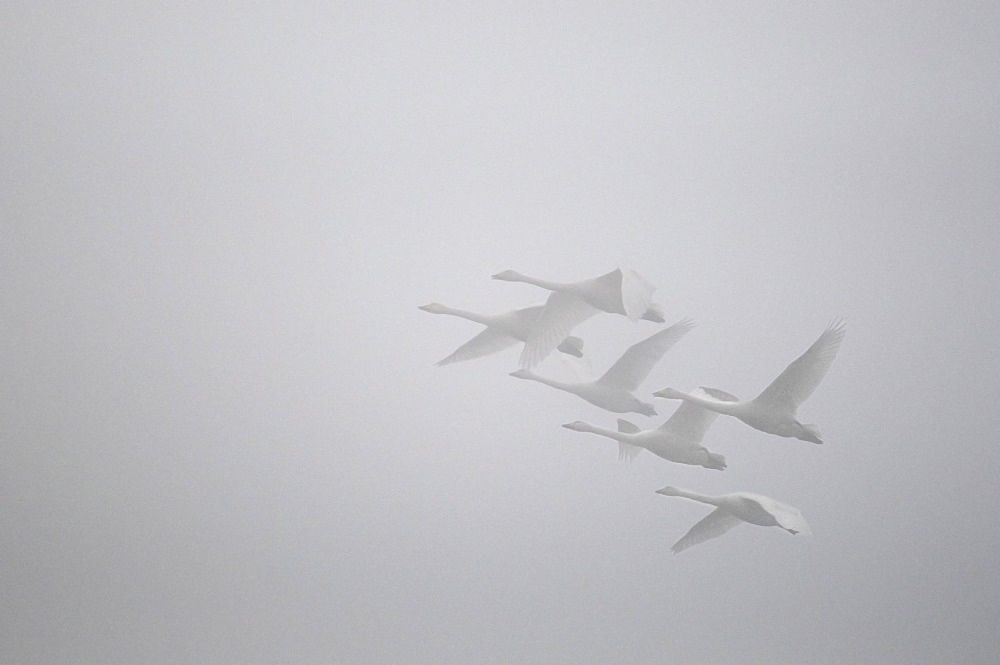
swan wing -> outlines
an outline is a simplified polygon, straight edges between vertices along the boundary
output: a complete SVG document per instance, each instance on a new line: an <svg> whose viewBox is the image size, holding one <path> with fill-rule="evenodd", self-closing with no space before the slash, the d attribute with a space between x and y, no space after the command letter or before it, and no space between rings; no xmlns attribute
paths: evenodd
<svg viewBox="0 0 1000 665"><path fill-rule="evenodd" d="M605 373L598 381L604 384L625 390L630 392L636 390L662 356L682 337L696 325L691 319L685 319L631 346Z"/></svg>
<svg viewBox="0 0 1000 665"><path fill-rule="evenodd" d="M789 505L766 496L744 493L746 497L755 501L767 512L772 515L781 527L794 533L801 533L805 535L811 535L811 529L799 510Z"/></svg>
<svg viewBox="0 0 1000 665"><path fill-rule="evenodd" d="M599 312L595 307L575 296L561 291L554 291L547 300L533 327L520 357L521 368L531 368L543 359L563 341L577 325Z"/></svg>
<svg viewBox="0 0 1000 665"><path fill-rule="evenodd" d="M457 362L469 360L494 354L517 344L517 340L491 328L487 328L481 332L436 364L441 366Z"/></svg>
<svg viewBox="0 0 1000 665"><path fill-rule="evenodd" d="M621 281L621 300L627 317L634 322L639 320L649 308L652 302L652 294L657 289L654 285L633 270L626 268L620 269Z"/></svg>
<svg viewBox="0 0 1000 665"><path fill-rule="evenodd" d="M643 448L632 444L622 442L618 442L619 448L618 460L621 462L630 462L643 451Z"/></svg>
<svg viewBox="0 0 1000 665"><path fill-rule="evenodd" d="M688 548L714 538L720 537L744 521L721 508L717 508L704 518L691 527L687 533L671 547L671 551L676 554Z"/></svg>
<svg viewBox="0 0 1000 665"><path fill-rule="evenodd" d="M709 428L718 417L719 413L702 407L688 401L683 401L671 417L657 429L661 432L669 434L690 444L696 446L700 444ZM708 396L701 388L692 391L692 395L702 397Z"/></svg>
<svg viewBox="0 0 1000 665"><path fill-rule="evenodd" d="M772 408L786 410L790 407L793 411L813 393L827 372L838 351L846 333L846 323L840 320L832 323L807 351L789 365L754 401Z"/></svg>

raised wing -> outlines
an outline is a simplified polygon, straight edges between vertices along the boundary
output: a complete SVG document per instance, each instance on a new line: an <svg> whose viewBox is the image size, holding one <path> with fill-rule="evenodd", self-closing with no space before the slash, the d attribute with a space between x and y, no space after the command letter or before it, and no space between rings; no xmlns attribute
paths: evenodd
<svg viewBox="0 0 1000 665"><path fill-rule="evenodd" d="M623 462L630 461L635 458L638 454L642 452L643 448L635 445L619 441L619 452L618 459ZM629 421L622 419L617 420L618 431L623 433L634 434L639 432L640 428Z"/></svg>
<svg viewBox="0 0 1000 665"><path fill-rule="evenodd" d="M634 322L643 316L650 307L652 300L652 295L656 287L632 269L625 268L620 270L621 276L621 300L627 317Z"/></svg>
<svg viewBox="0 0 1000 665"><path fill-rule="evenodd" d="M517 344L518 340L498 332L491 328L487 328L461 346L448 356L435 364L440 366L490 355L501 351Z"/></svg>
<svg viewBox="0 0 1000 665"><path fill-rule="evenodd" d="M721 536L733 528L744 522L744 521L718 507L704 518L698 522L679 540L671 547L671 551L676 554L688 548L714 538Z"/></svg>
<svg viewBox="0 0 1000 665"><path fill-rule="evenodd" d="M841 320L832 323L808 350L793 362L766 388L753 400L774 409L786 410L791 409L793 413L815 390L828 370L837 353L846 333L846 323Z"/></svg>
<svg viewBox="0 0 1000 665"><path fill-rule="evenodd" d="M696 325L691 319L685 319L631 346L598 381L604 384L625 390L630 392L636 390L662 356L682 337Z"/></svg>
<svg viewBox="0 0 1000 665"><path fill-rule="evenodd" d="M521 368L531 368L542 360L564 340L576 326L600 311L588 303L572 295L554 290L547 300L526 342L520 357Z"/></svg>
<svg viewBox="0 0 1000 665"><path fill-rule="evenodd" d="M766 511L772 515L781 527L796 534L811 535L811 529L799 510L791 506L766 496L747 493L743 493L743 495L754 500Z"/></svg>
<svg viewBox="0 0 1000 665"><path fill-rule="evenodd" d="M681 404L671 417L657 429L662 432L667 433L694 446L699 446L709 428L718 417L719 413L704 408L688 401L682 401ZM692 391L692 395L700 397L709 397L703 389L699 388Z"/></svg>

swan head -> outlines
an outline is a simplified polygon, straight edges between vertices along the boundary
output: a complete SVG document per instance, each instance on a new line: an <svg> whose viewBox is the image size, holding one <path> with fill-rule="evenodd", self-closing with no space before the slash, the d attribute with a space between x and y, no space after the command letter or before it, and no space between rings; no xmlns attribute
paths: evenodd
<svg viewBox="0 0 1000 665"><path fill-rule="evenodd" d="M822 444L823 442L819 428L816 425L796 423L799 425L799 431L795 434L795 438L817 444Z"/></svg>
<svg viewBox="0 0 1000 665"><path fill-rule="evenodd" d="M493 280L494 279L505 281L523 281L523 276L522 274L512 270L505 270L495 274L491 276Z"/></svg>
<svg viewBox="0 0 1000 665"><path fill-rule="evenodd" d="M663 323L666 321L662 307L658 304L652 303L641 317L642 319L658 323Z"/></svg>
<svg viewBox="0 0 1000 665"><path fill-rule="evenodd" d="M430 303L430 304L419 306L418 309L424 311L432 313L444 313L447 309L444 305L437 303Z"/></svg>
<svg viewBox="0 0 1000 665"><path fill-rule="evenodd" d="M657 493L666 496L680 496L680 493L678 489L672 486L667 486L655 491Z"/></svg>
<svg viewBox="0 0 1000 665"><path fill-rule="evenodd" d="M517 378L528 379L533 378L533 374L530 370L526 369L519 369L511 373L508 375Z"/></svg>
<svg viewBox="0 0 1000 665"><path fill-rule="evenodd" d="M589 424L582 421L574 421L574 422L563 424L562 427L575 431L584 432L589 432L591 427Z"/></svg>

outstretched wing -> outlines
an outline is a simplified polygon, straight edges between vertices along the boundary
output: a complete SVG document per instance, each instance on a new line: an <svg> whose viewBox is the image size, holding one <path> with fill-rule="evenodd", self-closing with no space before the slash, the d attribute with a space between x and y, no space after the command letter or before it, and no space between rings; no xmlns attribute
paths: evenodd
<svg viewBox="0 0 1000 665"><path fill-rule="evenodd" d="M487 328L481 332L436 364L440 366L490 355L501 351L517 344L518 340L503 334L491 328Z"/></svg>
<svg viewBox="0 0 1000 665"><path fill-rule="evenodd" d="M564 340L576 326L600 311L596 308L575 296L555 290L547 300L526 342L520 358L521 368L531 368L542 360Z"/></svg>
<svg viewBox="0 0 1000 665"><path fill-rule="evenodd" d="M662 356L682 337L696 325L691 319L685 319L631 346L598 381L604 384L622 389L630 392L636 390Z"/></svg>
<svg viewBox="0 0 1000 665"><path fill-rule="evenodd" d="M662 432L668 433L680 440L684 441L693 446L699 446L709 428L720 414L687 401L683 401L671 417L657 429ZM699 388L692 391L692 395L700 397L708 397L707 393L703 389Z"/></svg>
<svg viewBox="0 0 1000 665"><path fill-rule="evenodd" d="M846 323L841 320L832 323L808 350L793 362L766 388L753 401L766 405L773 409L794 410L812 394L827 372L838 351L846 333Z"/></svg>
<svg viewBox="0 0 1000 665"><path fill-rule="evenodd" d="M688 548L714 538L721 536L744 521L721 508L717 508L704 518L691 527L687 533L671 547L671 551L676 554Z"/></svg>
<svg viewBox="0 0 1000 665"><path fill-rule="evenodd" d="M650 307L652 300L652 295L656 287L636 272L628 268L620 269L621 277L621 300L627 317L634 322L643 316Z"/></svg>

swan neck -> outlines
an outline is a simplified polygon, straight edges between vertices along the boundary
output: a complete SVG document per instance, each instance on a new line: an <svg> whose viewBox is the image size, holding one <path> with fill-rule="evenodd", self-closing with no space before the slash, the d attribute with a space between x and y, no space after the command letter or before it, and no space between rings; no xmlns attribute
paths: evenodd
<svg viewBox="0 0 1000 665"><path fill-rule="evenodd" d="M676 488L675 491L676 495L696 501L711 505L718 506L720 503L717 497L710 496L678 488Z"/></svg>
<svg viewBox="0 0 1000 665"><path fill-rule="evenodd" d="M440 313L461 318L485 325L488 325L486 319L483 315L469 311L446 306L443 306Z"/></svg>
<svg viewBox="0 0 1000 665"><path fill-rule="evenodd" d="M629 442L629 440L624 436L622 432L589 424L588 422L587 427L588 427L587 431L619 441Z"/></svg>
<svg viewBox="0 0 1000 665"><path fill-rule="evenodd" d="M519 280L523 282L549 290L554 291L562 290L567 285L562 283L533 277L518 273Z"/></svg>

